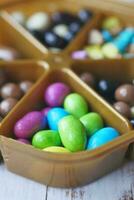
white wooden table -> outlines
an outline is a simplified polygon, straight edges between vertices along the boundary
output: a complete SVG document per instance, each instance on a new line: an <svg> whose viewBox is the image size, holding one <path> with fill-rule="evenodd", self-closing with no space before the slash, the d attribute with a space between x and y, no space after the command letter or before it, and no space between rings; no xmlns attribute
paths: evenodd
<svg viewBox="0 0 134 200"><path fill-rule="evenodd" d="M134 200L134 162L128 162L126 161L122 167L123 168L121 168L106 176L93 183L83 187L74 189L57 189L45 186L32 181L21 177L11 173L6 170L3 164L3 162L0 166L0 200Z"/></svg>

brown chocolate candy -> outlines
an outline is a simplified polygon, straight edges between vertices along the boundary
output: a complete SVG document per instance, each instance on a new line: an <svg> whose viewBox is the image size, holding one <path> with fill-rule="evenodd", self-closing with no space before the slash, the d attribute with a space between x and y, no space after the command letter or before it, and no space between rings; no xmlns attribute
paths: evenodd
<svg viewBox="0 0 134 200"><path fill-rule="evenodd" d="M17 84L13 83L8 83L4 85L1 89L1 96L3 99L10 98L10 97L13 98L20 99L22 96L23 95L21 90L19 86Z"/></svg>
<svg viewBox="0 0 134 200"><path fill-rule="evenodd" d="M23 92L24 94L27 93L28 90L33 86L33 82L26 80L21 82L20 81L20 85L19 83L20 88Z"/></svg>
<svg viewBox="0 0 134 200"><path fill-rule="evenodd" d="M7 80L7 78L6 73L4 69L0 69L0 88Z"/></svg>
<svg viewBox="0 0 134 200"><path fill-rule="evenodd" d="M131 111L129 105L124 102L120 101L119 101L115 103L114 102L113 106L118 112L127 118L131 118Z"/></svg>
<svg viewBox="0 0 134 200"><path fill-rule="evenodd" d="M89 72L85 72L80 75L81 80L85 82L87 84L92 87L95 87L95 80L94 76L90 73Z"/></svg>
<svg viewBox="0 0 134 200"><path fill-rule="evenodd" d="M0 112L1 116L5 117L11 110L16 104L18 101L17 99L11 98L7 98L7 99L2 101L0 104Z"/></svg>
<svg viewBox="0 0 134 200"><path fill-rule="evenodd" d="M0 46L0 60L2 60L11 61L15 59L20 58L20 56L18 52L13 48L6 47L4 46Z"/></svg>
<svg viewBox="0 0 134 200"><path fill-rule="evenodd" d="M125 84L120 86L116 89L115 94L115 99L118 101L122 101L128 103L126 104L134 105L134 86L130 84Z"/></svg>

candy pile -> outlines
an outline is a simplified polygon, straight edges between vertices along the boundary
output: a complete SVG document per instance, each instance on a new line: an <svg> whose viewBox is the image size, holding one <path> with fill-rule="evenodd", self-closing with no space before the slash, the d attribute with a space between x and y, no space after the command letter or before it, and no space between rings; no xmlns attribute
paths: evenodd
<svg viewBox="0 0 134 200"><path fill-rule="evenodd" d="M93 29L89 32L87 40L87 45L81 50L76 51L72 53L72 58L77 59L83 59L88 58L95 59L99 59L110 58L108 59L117 58L122 58L120 57L130 58L134 57L134 28L132 27L123 27L123 25L119 19L120 18L118 18L114 16L107 17L109 18L104 19L101 25L100 29Z"/></svg>
<svg viewBox="0 0 134 200"><path fill-rule="evenodd" d="M98 80L94 75L88 72L85 72L80 74L80 78L86 83L90 86L92 87L100 93L104 98L110 102L117 111L130 120L133 125L134 125L134 87L133 83L120 83L117 81L113 81L109 80L101 79Z"/></svg>
<svg viewBox="0 0 134 200"><path fill-rule="evenodd" d="M27 18L24 14L20 12L16 12L12 13L13 18L15 19L28 30L42 43L48 48L52 51L60 51L60 50L65 48L68 44L80 30L83 25L92 17L92 15L91 11L87 10L80 10L77 15L66 12L68 11L62 12L58 11L53 13L50 17L46 12L37 12Z"/></svg>
<svg viewBox="0 0 134 200"><path fill-rule="evenodd" d="M40 111L33 111L28 113L21 118L16 123L14 127L14 133L18 141L28 144L31 142L34 147L45 151L56 152L63 152L61 153L70 152L75 152L82 151L86 149L93 149L98 147L114 139L120 135L117 130L111 127L104 127L104 123L102 117L97 113L89 111L90 110L86 101L80 94L76 93L72 93L69 87L64 83L60 82L56 82L49 85L44 92L44 104L47 104L47 107Z"/></svg>
<svg viewBox="0 0 134 200"><path fill-rule="evenodd" d="M11 61L16 59L21 58L21 57L18 51L13 48L5 46L0 46L0 60Z"/></svg>
<svg viewBox="0 0 134 200"><path fill-rule="evenodd" d="M1 100L0 105L0 121L5 117L16 104L21 97L30 89L33 84L31 81L28 81L26 80L19 83L9 82L9 79L7 74L2 68L0 71L0 96Z"/></svg>

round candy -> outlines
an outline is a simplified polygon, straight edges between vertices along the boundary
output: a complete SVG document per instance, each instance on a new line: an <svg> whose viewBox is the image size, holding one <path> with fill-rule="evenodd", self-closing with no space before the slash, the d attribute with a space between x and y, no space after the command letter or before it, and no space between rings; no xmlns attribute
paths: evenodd
<svg viewBox="0 0 134 200"><path fill-rule="evenodd" d="M73 21L75 22L70 23L69 27L69 31L75 34L76 33L80 30L81 26L81 23L77 21Z"/></svg>
<svg viewBox="0 0 134 200"><path fill-rule="evenodd" d="M128 106L129 105L124 102L119 101L113 104L113 105L116 110L121 114L126 117L129 118L131 117L131 114L130 107Z"/></svg>
<svg viewBox="0 0 134 200"><path fill-rule="evenodd" d="M114 82L107 80L103 80L103 79L99 81L97 87L98 92L103 96L107 98L107 97L109 98L113 97L112 98L114 97L115 86Z"/></svg>
<svg viewBox="0 0 134 200"><path fill-rule="evenodd" d="M74 152L81 151L85 149L86 141L87 141L85 128L84 127L80 121L73 116L71 115L69 115L60 120L58 127L59 127L59 132L63 146L72 152Z"/></svg>
<svg viewBox="0 0 134 200"><path fill-rule="evenodd" d="M100 45L104 42L101 32L95 29L94 29L90 31L88 37L88 44L96 45Z"/></svg>
<svg viewBox="0 0 134 200"><path fill-rule="evenodd" d="M33 136L32 141L32 145L37 148L42 149L46 148L47 147L56 146L60 146L61 144L61 140L58 132L57 131L47 130L43 130L38 132Z"/></svg>
<svg viewBox="0 0 134 200"><path fill-rule="evenodd" d="M21 90L17 84L13 83L8 83L4 85L1 89L1 94L2 98L6 99L7 98L13 98L20 99L22 96L23 95Z"/></svg>
<svg viewBox="0 0 134 200"><path fill-rule="evenodd" d="M18 100L13 98L8 98L4 100L0 103L0 114L4 117L11 111L13 107L17 104Z"/></svg>
<svg viewBox="0 0 134 200"><path fill-rule="evenodd" d="M61 119L66 116L70 114L64 110L65 109L58 107L54 107L56 108L53 108L48 111L47 118L48 124L50 129L54 130L58 130L58 124Z"/></svg>
<svg viewBox="0 0 134 200"><path fill-rule="evenodd" d="M43 115L47 116L48 112L51 108L52 107L47 107L43 109L42 108L41 112Z"/></svg>
<svg viewBox="0 0 134 200"><path fill-rule="evenodd" d="M69 31L64 35L64 39L68 42L70 42L74 37L74 33L73 33Z"/></svg>
<svg viewBox="0 0 134 200"><path fill-rule="evenodd" d="M106 58L110 58L110 59L114 58L118 58L119 53L117 48L114 44L110 43L107 43L103 45L102 48L102 52Z"/></svg>
<svg viewBox="0 0 134 200"><path fill-rule="evenodd" d="M20 82L19 86L21 90L22 90L24 94L28 92L29 89L33 86L33 82L26 80L21 82Z"/></svg>
<svg viewBox="0 0 134 200"><path fill-rule="evenodd" d="M25 144L30 144L29 140L20 138L16 140L18 141Z"/></svg>
<svg viewBox="0 0 134 200"><path fill-rule="evenodd" d="M17 138L20 138L25 139L29 138L36 132L41 129L45 128L46 126L46 119L42 113L37 111L34 111L30 112L25 115L21 119L17 121L14 127L14 132Z"/></svg>
<svg viewBox="0 0 134 200"><path fill-rule="evenodd" d="M73 59L86 59L88 56L87 52L84 50L80 50L78 51L74 51L71 56L72 56Z"/></svg>
<svg viewBox="0 0 134 200"><path fill-rule="evenodd" d="M44 31L44 43L47 47L51 48L54 47L52 48L64 49L67 44L67 41L65 40L61 37L60 37L54 33L50 31L46 31L45 33Z"/></svg>
<svg viewBox="0 0 134 200"><path fill-rule="evenodd" d="M88 72L85 72L80 75L80 79L90 86L94 88L95 86L95 78L92 74Z"/></svg>
<svg viewBox="0 0 134 200"><path fill-rule="evenodd" d="M62 105L65 97L70 93L70 89L65 83L59 82L55 82L57 83L54 83L50 85L49 85L44 94L44 98L46 103L47 103L47 105L51 107L56 107L57 105L57 107Z"/></svg>
<svg viewBox="0 0 134 200"><path fill-rule="evenodd" d="M88 21L92 16L92 12L88 10L84 9L83 9L79 11L78 16L80 20L84 23Z"/></svg>
<svg viewBox="0 0 134 200"><path fill-rule="evenodd" d="M67 112L73 115L78 118L79 118L88 113L88 105L86 101L82 96L77 93L72 93L67 96L66 97L64 101L64 107Z"/></svg>
<svg viewBox="0 0 134 200"><path fill-rule="evenodd" d="M52 146L50 147L44 148L43 151L46 151L56 153L71 153L69 150L63 147L56 146Z"/></svg>
<svg viewBox="0 0 134 200"><path fill-rule="evenodd" d="M120 86L116 89L115 93L115 97L117 101L122 101L127 103L131 105L134 105L134 86L130 84L124 84Z"/></svg>
<svg viewBox="0 0 134 200"><path fill-rule="evenodd" d="M93 112L92 112L90 113L89 113L80 118L80 120L86 129L87 132L87 136L91 136L92 135L100 129L103 128L104 124L103 126L103 120L101 116L97 113Z"/></svg>
<svg viewBox="0 0 134 200"><path fill-rule="evenodd" d="M93 135L90 137L88 142L87 149L94 149L103 145L113 140L119 136L119 134L117 130L113 128L109 127L105 127L107 128L103 128L98 131Z"/></svg>
<svg viewBox="0 0 134 200"><path fill-rule="evenodd" d="M11 48L2 46L0 48L0 60L11 61L15 59L20 58L20 56L18 52L14 49L10 47Z"/></svg>
<svg viewBox="0 0 134 200"><path fill-rule="evenodd" d="M14 19L19 23L19 24L24 25L26 20L26 16L24 15L25 14L19 11L15 11L17 12L12 12L11 15L13 18Z"/></svg>
<svg viewBox="0 0 134 200"><path fill-rule="evenodd" d="M27 29L31 31L32 30L36 30L40 31L46 29L50 24L50 19L48 15L49 14L47 14L44 12L37 12L33 14L33 15L29 17L26 23L26 25Z"/></svg>
<svg viewBox="0 0 134 200"><path fill-rule="evenodd" d="M56 25L53 29L53 32L57 35L64 38L68 31L68 26L64 24L58 24L60 25Z"/></svg>

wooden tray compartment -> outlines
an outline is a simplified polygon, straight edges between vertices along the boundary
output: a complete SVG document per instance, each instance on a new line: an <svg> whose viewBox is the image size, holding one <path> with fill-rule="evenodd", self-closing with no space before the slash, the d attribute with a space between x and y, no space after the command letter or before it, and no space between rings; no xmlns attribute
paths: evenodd
<svg viewBox="0 0 134 200"><path fill-rule="evenodd" d="M115 169L121 165L126 153L129 144L134 140L134 136L130 133L131 127L126 119L121 116L110 106L102 99L90 88L85 85L79 79L73 72L68 69L62 68L64 69L54 69L47 72L42 79L27 96L25 96L18 106L16 106L12 113L10 113L6 119L2 122L0 129L1 139L0 141L2 154L5 162L8 169L13 172L19 174L23 176L51 186L58 187L74 187L86 184L110 172ZM34 148L30 145L22 144L10 138L13 132L13 127L16 121L26 113L35 109L36 106L43 103L43 93L46 87L51 83L56 81L60 81L64 82L70 86L72 90L77 92L84 96L87 100L91 108L95 111L100 113L106 123L118 129L121 134L121 136L115 140L99 148L92 151L85 151L77 153L67 154L60 154L45 152Z"/></svg>

